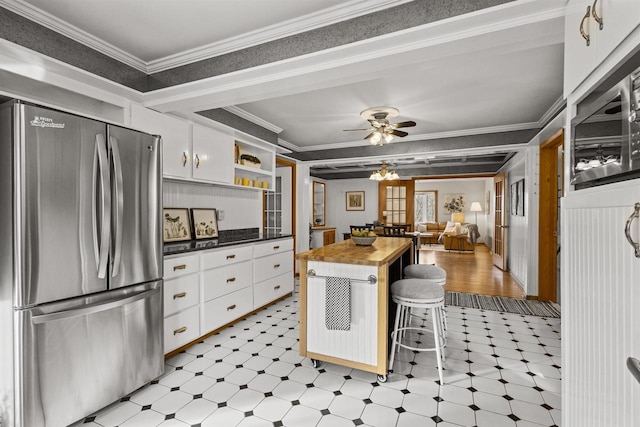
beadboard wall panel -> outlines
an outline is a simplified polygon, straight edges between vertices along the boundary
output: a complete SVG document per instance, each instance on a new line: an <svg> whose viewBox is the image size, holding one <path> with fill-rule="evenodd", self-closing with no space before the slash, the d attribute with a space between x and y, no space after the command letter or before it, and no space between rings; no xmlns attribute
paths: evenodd
<svg viewBox="0 0 640 427"><path fill-rule="evenodd" d="M213 208L224 211L224 219L218 221L219 230L226 230L244 228L262 227L262 191L246 190L234 188L183 182L164 181L163 185L163 206L168 207L201 208Z"/></svg>
<svg viewBox="0 0 640 427"><path fill-rule="evenodd" d="M640 259L636 258L624 235L625 222L633 210L633 203L640 200L637 182L634 189L627 184L613 190L583 190L584 194L570 195L565 201L562 216L562 253L564 258L562 265L562 360L563 378L562 409L563 427L600 426L637 426L640 419L640 386L626 368L626 359L630 356L640 358ZM639 239L640 229L637 219L632 226L634 239Z"/></svg>

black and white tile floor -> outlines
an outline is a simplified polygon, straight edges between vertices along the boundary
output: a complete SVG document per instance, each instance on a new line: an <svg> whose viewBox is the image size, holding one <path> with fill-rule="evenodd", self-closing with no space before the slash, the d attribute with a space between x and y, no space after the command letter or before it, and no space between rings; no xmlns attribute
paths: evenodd
<svg viewBox="0 0 640 427"><path fill-rule="evenodd" d="M298 355L298 295L296 294L245 319L168 360L164 375L130 395L77 423L73 427L159 427L290 426L294 427L387 426L436 426L522 427L559 426L561 413L560 320L448 306L448 339L444 374L446 385L439 385L434 352L416 353L403 349L398 355L394 371L383 384L376 383L376 374L325 363L314 369L310 360ZM426 343L428 336L414 336Z"/></svg>

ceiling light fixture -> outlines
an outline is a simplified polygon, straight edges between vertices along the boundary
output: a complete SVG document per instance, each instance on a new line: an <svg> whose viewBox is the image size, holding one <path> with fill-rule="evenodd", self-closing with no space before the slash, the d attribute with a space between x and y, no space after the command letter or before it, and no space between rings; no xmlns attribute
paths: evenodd
<svg viewBox="0 0 640 427"><path fill-rule="evenodd" d="M399 179L399 175L394 171L388 171L386 162L384 160L381 165L381 169L372 173L369 179L378 181L387 180L395 180Z"/></svg>

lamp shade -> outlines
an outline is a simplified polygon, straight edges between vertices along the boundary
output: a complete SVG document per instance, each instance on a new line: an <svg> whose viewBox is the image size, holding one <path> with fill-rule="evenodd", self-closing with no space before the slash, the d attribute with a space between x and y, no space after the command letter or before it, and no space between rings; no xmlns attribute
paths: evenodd
<svg viewBox="0 0 640 427"><path fill-rule="evenodd" d="M482 212L482 208L479 202L472 202L470 209L470 212Z"/></svg>

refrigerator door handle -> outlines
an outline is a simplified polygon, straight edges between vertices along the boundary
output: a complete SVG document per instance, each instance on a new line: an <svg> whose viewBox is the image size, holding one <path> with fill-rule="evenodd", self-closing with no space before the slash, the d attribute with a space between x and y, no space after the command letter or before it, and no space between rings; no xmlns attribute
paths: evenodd
<svg viewBox="0 0 640 427"><path fill-rule="evenodd" d="M115 238L114 251L112 263L112 277L116 277L119 273L121 262L122 249L123 211L124 196L123 191L123 176L121 158L118 144L118 140L114 137L110 135L109 140L112 153L112 158L114 174L114 191L116 214L115 212L114 226Z"/></svg>
<svg viewBox="0 0 640 427"><path fill-rule="evenodd" d="M162 291L162 287L157 287L123 298L120 296L108 301L102 301L92 304L83 305L77 308L59 311L51 313L36 315L32 315L32 323L36 324L40 324L58 320L80 316L93 314L104 311L127 305L140 300L148 298L157 293Z"/></svg>
<svg viewBox="0 0 640 427"><path fill-rule="evenodd" d="M109 169L105 139L103 134L96 134L93 169L93 184L92 211L94 238L94 250L96 258L97 274L99 278L105 278L108 261L110 238L111 203L109 187L110 183ZM98 204L98 198L96 193L99 189L101 200L100 199L100 210ZM100 221L100 230L98 230L98 221Z"/></svg>

